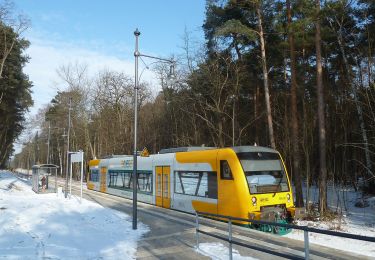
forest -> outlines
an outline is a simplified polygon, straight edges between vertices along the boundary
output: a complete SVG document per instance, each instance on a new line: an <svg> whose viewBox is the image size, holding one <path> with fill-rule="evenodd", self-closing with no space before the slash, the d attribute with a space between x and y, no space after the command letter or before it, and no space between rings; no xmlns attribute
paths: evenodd
<svg viewBox="0 0 375 260"><path fill-rule="evenodd" d="M325 201L328 183L346 185L375 194L375 175L374 171L375 151L375 58L375 2L371 0L300 0L206 0L206 19L202 25L205 37L202 44L195 44L188 31L183 32L181 53L170 54L177 60L174 78L168 78L168 65L156 62L151 68L157 76L159 92L153 94L151 84L141 80L138 104L139 123L138 128L138 149L145 147L153 154L164 148L187 146L207 146L224 147L246 145L268 146L277 149L283 156L290 176L295 186L296 205L303 208L302 184L320 186L320 211L325 212L327 205ZM84 150L86 160L114 154L133 154L133 107L134 79L130 72L98 71L94 77L86 72L89 65L76 63L62 65L56 72L69 89L58 92L51 102L24 126L27 132L22 151L13 158L12 167L29 168L36 162L66 166L67 133L69 129L69 146L71 151ZM10 114L2 106L0 111L2 120L0 138L6 133L3 116ZM19 135L18 130L9 122L6 128L14 130L12 138ZM71 115L71 128L67 129L69 110ZM19 47L14 49L14 56L20 48L25 48L21 40ZM8 159L11 154L2 152L1 156Z"/></svg>
<svg viewBox="0 0 375 260"><path fill-rule="evenodd" d="M29 46L29 42L21 36L22 32L28 28L29 22L27 18L21 15L17 16L14 15L14 5L8 1L0 3L0 145L0 168L4 168L8 163L10 158L14 151L14 143L17 139L24 129L25 114L33 104L31 96L31 90L32 84L29 80L27 75L23 71L24 66L28 61L28 57L24 54L24 50Z"/></svg>

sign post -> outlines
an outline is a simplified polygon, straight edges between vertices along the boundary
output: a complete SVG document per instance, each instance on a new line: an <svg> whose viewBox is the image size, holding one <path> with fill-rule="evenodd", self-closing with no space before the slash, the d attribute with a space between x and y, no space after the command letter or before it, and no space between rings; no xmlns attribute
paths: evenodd
<svg viewBox="0 0 375 260"><path fill-rule="evenodd" d="M83 155L84 155L82 151L81 153L81 183L80 198L80 202L82 202L83 184L83 165L84 159Z"/></svg>
<svg viewBox="0 0 375 260"><path fill-rule="evenodd" d="M83 168L84 156L84 152L80 150L81 151L75 152L71 152L71 160L70 167L72 167L72 164L75 162L81 163L81 171L80 176L81 178L80 196L80 202L82 201L83 185ZM71 196L71 191L72 173L70 176L70 194Z"/></svg>

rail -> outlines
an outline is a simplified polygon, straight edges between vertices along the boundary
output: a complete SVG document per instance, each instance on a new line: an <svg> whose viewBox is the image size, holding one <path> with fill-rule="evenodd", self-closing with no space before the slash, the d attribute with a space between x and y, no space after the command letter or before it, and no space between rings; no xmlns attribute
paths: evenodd
<svg viewBox="0 0 375 260"><path fill-rule="evenodd" d="M375 237L371 237L340 232L328 230L324 230L310 227L306 226L300 226L292 224L288 224L280 223L249 219L240 218L211 213L203 212L196 211L196 244L199 249L199 233L201 233L222 240L229 242L229 259L232 260L232 245L234 244L248 248L279 256L284 257L295 259L302 259L299 257L292 257L283 253L279 252L275 252L271 250L253 245L246 244L232 239L232 221L237 221L248 222L253 224L268 225L278 227L282 227L291 229L295 229L304 231L304 251L305 255L304 259L309 260L309 239L308 232L323 234L332 236L341 237L357 240L365 241L370 242L375 242ZM199 216L214 217L228 220L228 237L223 237L219 235L213 234L199 229Z"/></svg>

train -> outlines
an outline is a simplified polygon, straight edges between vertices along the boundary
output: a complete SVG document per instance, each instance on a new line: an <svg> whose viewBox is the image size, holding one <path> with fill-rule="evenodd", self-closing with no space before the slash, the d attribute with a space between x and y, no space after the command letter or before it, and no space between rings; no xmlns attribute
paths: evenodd
<svg viewBox="0 0 375 260"><path fill-rule="evenodd" d="M295 213L295 209L291 184L284 162L279 152L271 148L258 146L239 146L235 147L218 148L210 147L184 147L163 149L157 154L142 156L141 154L137 156L137 200L161 207L191 213L196 211L247 219L252 219L287 223L292 221ZM89 162L89 172L87 184L88 189L132 199L133 195L133 155L114 155L103 159L94 159ZM247 224L240 221L238 224Z"/></svg>

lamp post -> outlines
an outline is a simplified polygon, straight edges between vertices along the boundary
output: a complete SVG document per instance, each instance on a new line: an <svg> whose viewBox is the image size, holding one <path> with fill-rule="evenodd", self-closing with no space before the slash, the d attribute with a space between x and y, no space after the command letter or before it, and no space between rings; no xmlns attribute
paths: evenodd
<svg viewBox="0 0 375 260"><path fill-rule="evenodd" d="M138 38L140 34L140 33L137 28L134 34L136 39L134 57L135 55L135 77L134 98L134 141L133 162L133 217L132 226L133 230L137 230L137 175L137 121L138 99L138 88L139 90L138 81L138 61L140 53L139 54L138 47Z"/></svg>
<svg viewBox="0 0 375 260"><path fill-rule="evenodd" d="M170 59L166 59L152 56L143 54L140 53L138 47L138 39L141 33L138 28L134 31L135 39L135 50L134 54L135 58L135 75L134 98L134 142L133 165L133 215L132 226L133 230L137 230L137 184L138 180L137 171L137 127L138 121L137 123L138 117L137 119L138 113L138 92L139 88L138 67L138 61L139 57L144 57L153 59L158 60L162 62L170 63L171 67L170 74L174 74L174 69L175 61Z"/></svg>

